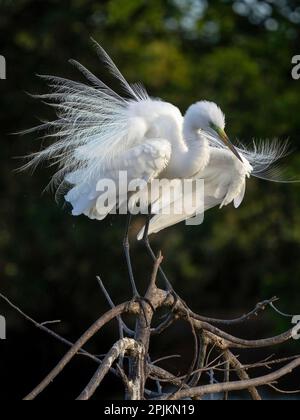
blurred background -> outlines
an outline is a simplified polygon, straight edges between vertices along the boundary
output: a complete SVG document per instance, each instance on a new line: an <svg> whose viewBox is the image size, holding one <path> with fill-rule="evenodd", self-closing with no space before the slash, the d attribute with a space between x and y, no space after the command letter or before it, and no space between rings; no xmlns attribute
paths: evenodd
<svg viewBox="0 0 300 420"><path fill-rule="evenodd" d="M261 1L251 0L100 0L0 0L0 53L7 59L7 80L0 80L0 160L0 212L0 291L40 322L59 318L62 322L54 330L73 341L108 307L94 276L100 275L117 303L128 299L130 288L121 244L126 220L120 217L111 217L102 223L72 217L69 210L56 204L52 194L42 192L49 181L52 171L46 168L39 169L34 175L13 172L22 162L18 157L40 149L40 141L29 135L20 138L9 134L38 124L38 119L54 118L53 113L45 106L26 95L25 91L36 93L47 92L44 84L34 74L51 74L81 80L81 76L68 63L68 58L75 58L104 80L110 81L106 70L98 60L90 41L91 35L108 51L129 81L142 81L151 95L173 102L184 112L191 103L201 99L215 100L227 114L227 127L230 137L248 141L254 138L290 138L295 152L289 163L291 171L299 177L300 99L300 82L292 79L292 57L300 52L300 1L278 0ZM207 315L230 318L246 312L258 302L276 295L280 298L280 309L291 314L299 314L300 270L300 186L272 184L253 179L248 182L246 198L239 211L229 207L222 210L215 209L206 214L205 223L198 227L175 226L154 237L153 246L164 251L166 270L175 288L195 311ZM0 341L1 399L20 399L46 375L67 349L33 327L1 301L0 314L7 318L7 341ZM96 367L87 360L78 358L43 395L44 399L50 398L67 399L76 396ZM169 349L184 356L175 362L177 371L184 372L192 357L192 338L187 328L179 324L168 332L163 340L154 340L152 349L153 358L169 355ZM245 338L262 337L282 332L290 327L290 321L269 311L261 319L233 332ZM133 261L137 282L141 290L146 285L151 273L151 263L142 245L136 242L135 235L143 221L137 218L132 227ZM112 324L87 347L95 353L105 353L116 336L117 326ZM95 396L99 399L119 397L119 384L109 377L107 385ZM278 356L299 352L299 341L278 349ZM285 385L299 387L299 379L295 377ZM161 365L174 370L174 360ZM254 356L256 360L269 355L271 351ZM244 360L253 360L253 353L243 355Z"/></svg>

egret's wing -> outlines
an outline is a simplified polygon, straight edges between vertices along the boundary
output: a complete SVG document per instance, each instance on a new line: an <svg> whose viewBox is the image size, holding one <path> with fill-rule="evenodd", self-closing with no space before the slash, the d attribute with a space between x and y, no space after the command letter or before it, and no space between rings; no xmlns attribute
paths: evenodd
<svg viewBox="0 0 300 420"><path fill-rule="evenodd" d="M128 189L132 181L137 182L132 188L137 188L139 193L140 188L147 188L153 179L157 177L167 167L171 154L171 145L168 140L160 139L146 140L143 144L134 147L120 155L114 161L110 168L100 170L93 179L83 182L83 175L82 170L75 171L66 177L66 181L73 186L64 199L73 206L73 216L84 214L93 219L102 220L110 213L115 211L126 204L125 212L127 210L128 198L130 197L131 207L135 205L135 195L137 200L141 195L131 191L131 198ZM107 185L107 181L114 186L106 197L105 201L103 201L104 186Z"/></svg>
<svg viewBox="0 0 300 420"><path fill-rule="evenodd" d="M189 219L196 214L200 214L218 205L222 207L227 205L233 203L236 208L239 207L243 200L245 194L246 180L250 175L252 168L246 160L242 163L229 151L216 148L211 148L210 155L210 161L206 168L194 176L196 178L204 180L204 194L203 201L193 216L183 211L181 214L172 214L168 215L162 214L158 214L151 219L149 230L149 234L156 233L166 228L175 224ZM156 204L155 202L154 208L159 207L162 197ZM143 237L144 228L139 234L138 239ZM172 202L172 207L177 208L176 203ZM178 200L182 200L182 197L178 197ZM198 217L198 221L202 220Z"/></svg>
<svg viewBox="0 0 300 420"><path fill-rule="evenodd" d="M197 176L203 178L205 183L205 197L212 197L216 199L221 207L234 203L235 207L239 207L244 198L246 185L246 179L249 178L252 173L253 169L249 162L243 157L243 163L238 160L229 150L211 148L210 160L209 163L205 169L197 174Z"/></svg>

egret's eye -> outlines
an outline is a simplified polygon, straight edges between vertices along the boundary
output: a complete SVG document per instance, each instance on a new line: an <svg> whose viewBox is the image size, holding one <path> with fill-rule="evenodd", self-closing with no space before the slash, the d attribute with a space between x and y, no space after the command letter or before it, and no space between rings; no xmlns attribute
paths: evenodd
<svg viewBox="0 0 300 420"><path fill-rule="evenodd" d="M209 124L211 129L212 129L218 133L218 131L220 131L219 127L214 123L213 122L209 122L211 123Z"/></svg>

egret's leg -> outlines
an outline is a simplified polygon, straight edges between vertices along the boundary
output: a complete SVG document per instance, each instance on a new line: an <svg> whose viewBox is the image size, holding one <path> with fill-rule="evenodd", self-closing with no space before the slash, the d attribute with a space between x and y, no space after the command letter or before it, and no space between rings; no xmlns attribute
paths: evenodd
<svg viewBox="0 0 300 420"><path fill-rule="evenodd" d="M174 300L172 311L176 306L179 300L184 306L185 306L188 311L188 308L186 304L179 296L174 289L172 285L168 279L164 271L160 265L159 267L159 271L165 283L167 291L168 292L173 296ZM152 215L150 210L150 214L148 214L143 237L143 241L150 255L154 262L156 262L157 258L151 246L149 239L149 231L150 223Z"/></svg>
<svg viewBox="0 0 300 420"><path fill-rule="evenodd" d="M150 213L147 217L143 238L143 241L149 254L153 260L155 263L157 259L157 258L151 246L149 239L149 230L151 218L152 217L151 212ZM162 276L166 286L167 290L167 291L172 292L174 291L172 286L167 277L164 271L160 265L159 270L159 271Z"/></svg>
<svg viewBox="0 0 300 420"><path fill-rule="evenodd" d="M131 261L130 250L129 233L132 217L132 216L129 212L127 219L125 235L123 244L124 248L125 255L128 268L129 275L133 293L133 301L135 301L139 303L142 311L144 315L145 319L147 319L144 305L145 303L149 305L154 313L155 311L150 301L144 297L141 297L141 296L137 289L135 282L133 270Z"/></svg>
<svg viewBox="0 0 300 420"><path fill-rule="evenodd" d="M125 235L124 238L123 246L127 264L131 285L134 297L140 297L140 295L138 292L135 282L133 270L131 261L130 250L129 233L132 217L133 216L129 213L127 218Z"/></svg>
<svg viewBox="0 0 300 420"><path fill-rule="evenodd" d="M172 285L168 279L167 276L161 266L159 266L159 271L165 283L166 289L169 294L173 296L174 300L174 302L172 310L176 307L178 301L180 301L186 306L185 302L181 299L174 289ZM151 246L149 239L149 233L148 235L151 216L152 215L150 215L145 226L145 230L143 238L143 241L150 255L154 262L156 262L157 258ZM169 317L169 314L165 315Z"/></svg>

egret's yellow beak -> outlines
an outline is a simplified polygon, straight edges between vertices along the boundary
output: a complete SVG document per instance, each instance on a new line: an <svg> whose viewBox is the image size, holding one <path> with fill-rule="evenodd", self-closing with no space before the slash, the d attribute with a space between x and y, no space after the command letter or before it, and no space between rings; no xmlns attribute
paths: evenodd
<svg viewBox="0 0 300 420"><path fill-rule="evenodd" d="M243 161L241 157L234 146L229 139L229 138L224 130L220 128L216 127L215 130L224 144L229 148L238 159L243 163Z"/></svg>

